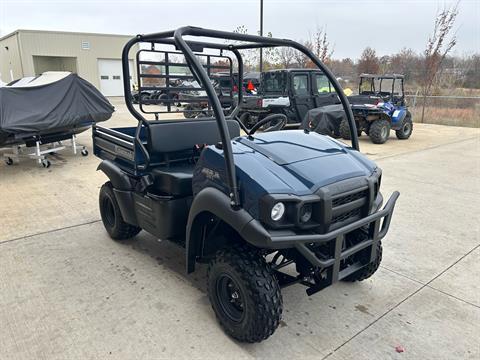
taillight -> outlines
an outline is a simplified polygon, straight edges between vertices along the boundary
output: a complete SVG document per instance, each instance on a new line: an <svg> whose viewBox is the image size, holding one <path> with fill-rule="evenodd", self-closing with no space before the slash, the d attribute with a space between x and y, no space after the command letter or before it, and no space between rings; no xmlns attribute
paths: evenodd
<svg viewBox="0 0 480 360"><path fill-rule="evenodd" d="M263 99L257 99L257 107L263 108Z"/></svg>

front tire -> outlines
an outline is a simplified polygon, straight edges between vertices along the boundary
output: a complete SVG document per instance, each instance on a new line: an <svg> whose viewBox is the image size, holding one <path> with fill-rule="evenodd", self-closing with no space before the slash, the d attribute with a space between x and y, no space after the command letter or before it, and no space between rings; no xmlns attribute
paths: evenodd
<svg viewBox="0 0 480 360"><path fill-rule="evenodd" d="M141 231L141 228L127 223L123 220L119 206L113 192L113 187L111 183L107 182L101 187L99 197L99 202L101 218L105 228L111 238L115 240L125 240L133 237Z"/></svg>
<svg viewBox="0 0 480 360"><path fill-rule="evenodd" d="M215 257L209 264L207 279L208 293L212 307L220 324L226 333L239 341L252 343L263 341L273 334L279 324L282 315L283 303L279 286L276 278L270 267L256 249L243 245L236 245L229 248L218 251Z"/></svg>
<svg viewBox="0 0 480 360"><path fill-rule="evenodd" d="M348 276L343 281L349 282L362 281L371 277L378 269L381 263L382 259L382 254L383 250L382 245L380 240L377 244L376 255L374 261L365 266L359 270ZM370 256L370 250L368 247L364 253L359 256Z"/></svg>
<svg viewBox="0 0 480 360"><path fill-rule="evenodd" d="M376 120L372 123L371 124L369 130L369 135L371 139L374 144L382 144L386 142L388 140L391 128L390 121L385 119L380 119L382 120Z"/></svg>
<svg viewBox="0 0 480 360"><path fill-rule="evenodd" d="M396 135L398 139L403 140L408 139L411 135L413 131L413 124L410 113L409 115L408 113L403 121L401 128L395 131Z"/></svg>

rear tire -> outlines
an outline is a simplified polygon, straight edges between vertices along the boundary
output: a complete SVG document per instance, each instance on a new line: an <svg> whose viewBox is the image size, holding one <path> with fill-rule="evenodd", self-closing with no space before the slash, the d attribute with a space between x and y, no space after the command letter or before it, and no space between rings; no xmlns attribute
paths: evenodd
<svg viewBox="0 0 480 360"><path fill-rule="evenodd" d="M385 119L380 119L382 120L377 120L372 123L371 124L369 130L369 135L373 143L378 144L382 144L386 142L388 140L391 126L389 121Z"/></svg>
<svg viewBox="0 0 480 360"><path fill-rule="evenodd" d="M99 197L99 202L101 217L106 230L111 238L115 240L125 240L133 237L141 231L141 228L127 223L123 220L119 206L113 192L113 187L111 183L107 182L101 187Z"/></svg>
<svg viewBox="0 0 480 360"><path fill-rule="evenodd" d="M282 297L277 279L270 267L256 249L243 245L235 245L225 249L218 251L214 259L210 262L207 277L208 294L213 309L220 324L226 333L239 341L252 343L263 341L273 334L280 322L283 306Z"/></svg>
<svg viewBox="0 0 480 360"><path fill-rule="evenodd" d="M404 120L400 129L395 131L397 138L401 140L408 139L411 135L413 131L413 123L410 114L407 114Z"/></svg>

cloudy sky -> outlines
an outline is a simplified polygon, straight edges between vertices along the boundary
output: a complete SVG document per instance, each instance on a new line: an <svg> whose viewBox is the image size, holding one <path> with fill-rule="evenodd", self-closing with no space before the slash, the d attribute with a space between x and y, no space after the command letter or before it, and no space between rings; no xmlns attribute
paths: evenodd
<svg viewBox="0 0 480 360"><path fill-rule="evenodd" d="M33 29L131 34L155 32L187 25L191 25L226 30L232 30L240 25L245 25L251 34L259 29L259 0L209 0L186 1L182 0L131 1L117 0L66 0L48 1L0 0L0 36L18 29ZM417 51L422 50L431 31L436 13L445 6L451 5L453 1L421 0L335 0L264 0L264 32L271 31L275 37L298 39L305 39L318 27L325 27L335 50L334 58L350 57L357 58L366 45L374 47L380 55L393 53L407 46ZM456 27L458 42L455 52L459 54L471 54L480 51L480 0L461 0Z"/></svg>

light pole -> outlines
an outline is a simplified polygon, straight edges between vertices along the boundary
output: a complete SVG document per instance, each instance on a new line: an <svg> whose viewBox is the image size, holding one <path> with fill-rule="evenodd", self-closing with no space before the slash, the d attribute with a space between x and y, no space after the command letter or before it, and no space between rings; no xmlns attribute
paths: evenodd
<svg viewBox="0 0 480 360"><path fill-rule="evenodd" d="M260 0L260 36L263 36L263 0ZM260 48L260 54L259 71L262 72L263 66L263 48Z"/></svg>

